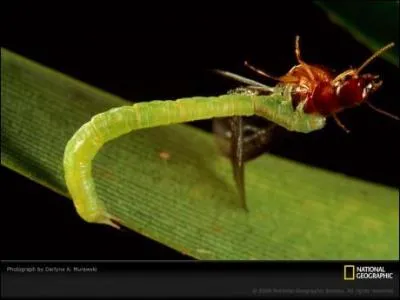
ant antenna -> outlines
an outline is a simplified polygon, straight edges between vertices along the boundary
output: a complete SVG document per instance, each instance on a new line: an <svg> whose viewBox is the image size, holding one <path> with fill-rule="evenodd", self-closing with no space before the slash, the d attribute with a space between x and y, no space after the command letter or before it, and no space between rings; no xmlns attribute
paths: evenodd
<svg viewBox="0 0 400 300"><path fill-rule="evenodd" d="M396 44L393 42L389 44L376 51L373 55L364 62L355 72L356 75L360 73L360 71L373 61L373 60L387 50L393 47Z"/></svg>
<svg viewBox="0 0 400 300"><path fill-rule="evenodd" d="M400 120L400 118L397 116L389 113L372 105L370 102L366 101L364 102L372 109L377 112L387 116L396 120Z"/></svg>
<svg viewBox="0 0 400 300"><path fill-rule="evenodd" d="M332 115L337 125L341 128L347 133L350 133L350 129L349 131L344 124L340 121L336 114L337 113L333 113Z"/></svg>
<svg viewBox="0 0 400 300"><path fill-rule="evenodd" d="M245 66L259 74L266 77L277 81L281 81L281 79L277 77L272 76L266 73L259 69L258 69L251 65L246 61L244 63Z"/></svg>

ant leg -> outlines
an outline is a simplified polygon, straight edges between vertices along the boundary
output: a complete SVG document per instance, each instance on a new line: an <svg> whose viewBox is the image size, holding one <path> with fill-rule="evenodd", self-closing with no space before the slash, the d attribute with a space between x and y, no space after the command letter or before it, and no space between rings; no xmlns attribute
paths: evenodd
<svg viewBox="0 0 400 300"><path fill-rule="evenodd" d="M245 66L259 74L263 76L277 81L281 81L282 80L278 77L272 76L259 69L258 69L255 67L251 65L246 61L244 63Z"/></svg>
<svg viewBox="0 0 400 300"><path fill-rule="evenodd" d="M251 135L243 137L243 143L247 144L253 142L264 143L270 139L270 134L271 128L263 129L262 129L255 127L253 129L252 125L249 129L249 126L248 128L244 127L243 129L251 133L249 134Z"/></svg>
<svg viewBox="0 0 400 300"><path fill-rule="evenodd" d="M232 90L228 91L228 94L243 94L252 96L259 95L270 95L273 91L273 89L267 89L266 87L260 86L249 86L245 87L239 87Z"/></svg>
<svg viewBox="0 0 400 300"><path fill-rule="evenodd" d="M391 114L385 111L374 106L370 103L367 101L365 101L366 103L369 107L377 112L392 118L396 120L400 120L400 118L397 116Z"/></svg>
<svg viewBox="0 0 400 300"><path fill-rule="evenodd" d="M337 116L336 113L333 113L332 115L338 126L342 128L346 133L350 133L350 129L349 131L341 122Z"/></svg>
<svg viewBox="0 0 400 300"><path fill-rule="evenodd" d="M300 52L300 48L299 44L300 36L296 36L295 45L295 52L296 58L299 64L305 64L301 58Z"/></svg>
<svg viewBox="0 0 400 300"><path fill-rule="evenodd" d="M315 80L314 76L309 66L301 59L300 48L299 39L300 41L300 36L297 35L296 37L295 44L295 52L296 58L299 64L304 66L305 69L310 77L311 80Z"/></svg>
<svg viewBox="0 0 400 300"><path fill-rule="evenodd" d="M352 76L356 75L356 71L354 69L350 69L348 70L343 72L337 76L333 79L332 84L335 85L335 83L343 79L347 76Z"/></svg>
<svg viewBox="0 0 400 300"><path fill-rule="evenodd" d="M243 127L243 131L245 132L247 131L253 133L253 134L258 132L262 130L258 127L250 124L244 124Z"/></svg>
<svg viewBox="0 0 400 300"><path fill-rule="evenodd" d="M258 95L268 95L272 93L273 91L273 89L266 89L265 87L261 86L247 86L246 89L249 90Z"/></svg>

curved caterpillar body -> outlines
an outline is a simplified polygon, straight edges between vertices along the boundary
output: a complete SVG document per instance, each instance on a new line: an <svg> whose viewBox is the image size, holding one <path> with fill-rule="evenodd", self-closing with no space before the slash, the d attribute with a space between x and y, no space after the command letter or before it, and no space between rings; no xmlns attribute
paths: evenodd
<svg viewBox="0 0 400 300"><path fill-rule="evenodd" d="M212 118L235 116L246 116L257 115L268 119L289 130L306 133L320 129L325 126L325 116L304 114L301 108L294 110L291 101L289 85L284 88L275 90L271 95L266 96L238 94L223 95L218 97L197 97L181 99L174 101L155 101L114 108L108 111L96 115L76 132L66 145L64 156L65 181L78 213L86 222L107 224L119 228L115 222L119 219L108 213L103 202L97 196L92 175L92 160L104 144L120 136L139 129Z"/></svg>

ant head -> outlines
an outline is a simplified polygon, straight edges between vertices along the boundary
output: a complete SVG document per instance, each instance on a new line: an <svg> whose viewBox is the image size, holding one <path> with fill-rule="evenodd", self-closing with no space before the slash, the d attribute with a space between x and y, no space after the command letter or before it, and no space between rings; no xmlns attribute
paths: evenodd
<svg viewBox="0 0 400 300"><path fill-rule="evenodd" d="M379 79L379 75L367 74L358 75L354 70L348 70L345 75L335 81L336 94L340 100L342 105L348 107L354 106L360 104L366 100L375 92L380 88L383 82Z"/></svg>
<svg viewBox="0 0 400 300"><path fill-rule="evenodd" d="M364 100L371 94L375 92L382 86L383 82L383 81L379 79L379 75L374 75L367 73L369 74L364 74L360 76L359 81L360 79L360 86L362 86L362 96Z"/></svg>
<svg viewBox="0 0 400 300"><path fill-rule="evenodd" d="M372 94L378 90L381 86L383 82L379 80L379 76L367 73L360 75L361 70L371 63L374 59L387 50L394 46L394 43L390 43L376 52L363 63L359 68L355 69L350 69L340 74L333 80L333 84L336 89L336 93L339 98L342 105L347 107L361 104L363 102Z"/></svg>

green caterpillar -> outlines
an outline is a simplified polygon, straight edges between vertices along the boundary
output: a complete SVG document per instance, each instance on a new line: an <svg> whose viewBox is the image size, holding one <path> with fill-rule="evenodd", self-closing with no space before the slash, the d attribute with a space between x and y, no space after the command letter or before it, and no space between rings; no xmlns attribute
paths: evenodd
<svg viewBox="0 0 400 300"><path fill-rule="evenodd" d="M114 108L108 111L96 115L76 132L66 145L64 156L65 181L78 213L86 222L107 224L119 229L116 223L120 219L108 213L103 203L96 194L95 185L92 175L92 160L104 144L134 130L205 119L235 116L250 116L255 115L263 117L291 131L306 133L324 128L326 121L325 117L303 113L301 108L293 109L290 96L291 85L279 86L273 89L259 84L254 88L263 88L270 91L270 95L263 96L249 93L239 94L228 94L215 97L197 97L180 99L175 101L155 101Z"/></svg>

